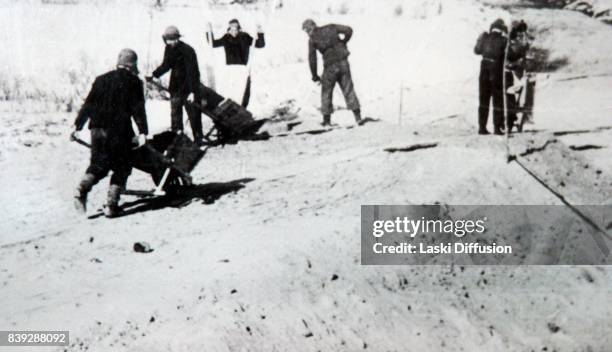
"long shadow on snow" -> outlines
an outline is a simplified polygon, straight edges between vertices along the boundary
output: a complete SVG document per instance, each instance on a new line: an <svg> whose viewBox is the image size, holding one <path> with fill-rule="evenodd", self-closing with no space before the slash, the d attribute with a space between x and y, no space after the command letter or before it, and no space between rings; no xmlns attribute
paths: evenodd
<svg viewBox="0 0 612 352"><path fill-rule="evenodd" d="M523 134L530 134L545 133L552 132L553 136L561 136L577 134L583 134L596 133L608 130L612 130L612 126L602 126L591 129L577 130L566 130L554 131L543 129L526 129L521 132L513 132L510 136L518 135Z"/></svg>
<svg viewBox="0 0 612 352"><path fill-rule="evenodd" d="M199 185L194 185L187 187L183 187L165 196L153 197L143 197L134 201L122 203L121 207L123 211L118 217L123 217L139 213L158 210L170 207L175 208L180 208L185 206L196 200L201 200L205 205L213 204L222 197L228 194L237 192L244 188L246 184L256 180L252 178L246 178L228 182L210 183ZM89 219L95 219L103 216L102 212L89 216Z"/></svg>

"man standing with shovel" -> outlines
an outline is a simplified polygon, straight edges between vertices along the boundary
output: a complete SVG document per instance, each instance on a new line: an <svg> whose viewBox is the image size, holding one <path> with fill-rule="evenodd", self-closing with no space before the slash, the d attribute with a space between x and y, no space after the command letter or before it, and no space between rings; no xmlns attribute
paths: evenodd
<svg viewBox="0 0 612 352"><path fill-rule="evenodd" d="M315 83L321 81L322 86L321 99L321 111L323 115L322 126L330 126L333 109L332 99L334 89L337 82L340 86L348 108L353 111L356 123L362 125L364 121L361 117L360 104L354 89L350 68L348 61L349 52L346 45L352 37L353 31L350 27L336 24L330 24L319 28L312 19L308 19L303 22L302 29L309 35L309 64L312 75L312 79ZM317 71L317 50L322 54L324 67L322 77L319 77Z"/></svg>
<svg viewBox="0 0 612 352"><path fill-rule="evenodd" d="M145 106L143 83L138 77L137 60L137 55L132 49L123 49L119 55L116 69L96 78L88 95L75 121L74 131L71 135L71 140L79 141L78 132L82 130L85 124L89 120L89 127L91 134L91 154L90 163L75 192L74 199L75 208L84 214L86 210L87 195L93 187L111 171L112 173L104 213L107 217L114 217L120 214L120 209L118 205L121 193L125 187L132 168L130 159L134 141L140 146L145 144L148 129ZM133 117L139 131L139 136L135 137L131 122Z"/></svg>

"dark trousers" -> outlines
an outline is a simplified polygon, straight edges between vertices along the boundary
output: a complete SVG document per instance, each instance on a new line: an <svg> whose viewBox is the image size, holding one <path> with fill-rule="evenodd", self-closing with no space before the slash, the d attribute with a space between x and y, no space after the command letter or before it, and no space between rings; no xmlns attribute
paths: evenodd
<svg viewBox="0 0 612 352"><path fill-rule="evenodd" d="M479 130L486 130L488 118L491 98L493 101L493 124L496 131L501 130L504 125L503 78L503 67L500 63L483 60L481 64L479 80Z"/></svg>
<svg viewBox="0 0 612 352"><path fill-rule="evenodd" d="M94 127L91 131L91 147L90 164L86 172L94 176L94 185L102 179L111 171L113 172L110 180L110 184L125 188L127 181L132 169L130 161L131 149L131 140L133 135L127 134L124 136L110 134L104 129Z"/></svg>
<svg viewBox="0 0 612 352"><path fill-rule="evenodd" d="M171 128L173 132L183 131L183 106L187 112L194 139L198 140L203 137L201 108L195 104L189 104L186 99L188 97L181 95L171 96L170 102L171 104ZM200 94L195 94L195 102L199 101Z"/></svg>
<svg viewBox="0 0 612 352"><path fill-rule="evenodd" d="M520 108L517 94L511 93L506 93L507 111L507 125L510 129L515 124L518 118L517 115L520 110ZM512 72L506 72L506 87L510 87L514 85L514 76Z"/></svg>
<svg viewBox="0 0 612 352"><path fill-rule="evenodd" d="M337 82L340 86L347 105L348 109L355 111L360 109L360 104L355 92L349 64L347 60L342 60L342 61L331 64L325 67L321 79L322 86L321 101L321 111L323 115L331 115L333 112L333 92Z"/></svg>

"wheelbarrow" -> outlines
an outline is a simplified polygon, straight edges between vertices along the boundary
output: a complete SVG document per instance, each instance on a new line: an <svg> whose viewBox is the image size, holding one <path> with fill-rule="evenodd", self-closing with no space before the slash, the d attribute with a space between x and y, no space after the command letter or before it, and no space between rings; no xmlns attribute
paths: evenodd
<svg viewBox="0 0 612 352"><path fill-rule="evenodd" d="M204 137L209 144L222 144L235 141L242 139L249 139L257 134L258 131L268 119L255 120L251 112L235 102L222 96L212 89L200 83L196 97L196 101L189 103L211 119L213 123L213 127L206 133ZM148 82L152 87L163 94L164 98L168 98L169 93L166 87L157 81L153 80ZM210 137L214 134L216 138L213 141Z"/></svg>
<svg viewBox="0 0 612 352"><path fill-rule="evenodd" d="M192 178L190 174L205 154L206 150L201 150L199 146L189 139L186 135L176 133L171 131L167 131L156 135L142 146L132 149L130 157L131 165L135 168L144 172L150 174L155 186L154 190L150 191L137 191L125 190L123 194L143 196L151 195L156 196L162 196L168 193L176 190L180 187L187 187L192 185ZM90 148L88 143L73 136L73 141Z"/></svg>

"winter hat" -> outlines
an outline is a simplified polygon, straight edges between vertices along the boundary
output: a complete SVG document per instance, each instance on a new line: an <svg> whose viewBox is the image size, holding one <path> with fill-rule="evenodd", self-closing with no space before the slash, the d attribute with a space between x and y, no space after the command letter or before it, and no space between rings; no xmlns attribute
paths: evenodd
<svg viewBox="0 0 612 352"><path fill-rule="evenodd" d="M491 32L493 29L497 29L505 33L509 32L508 31L507 26L506 26L504 21L500 18L498 18L491 24L490 28Z"/></svg>
<svg viewBox="0 0 612 352"><path fill-rule="evenodd" d="M238 30L242 30L240 23L238 20L239 19L233 19L229 21L229 25L234 24L234 23L238 25L237 26Z"/></svg>
<svg viewBox="0 0 612 352"><path fill-rule="evenodd" d="M138 74L137 62L138 58L136 52L129 48L125 48L120 51L117 62L117 68L125 68L129 70L134 73Z"/></svg>
<svg viewBox="0 0 612 352"><path fill-rule="evenodd" d="M307 19L303 22L302 27L303 30L312 29L316 27L316 23L311 19Z"/></svg>
<svg viewBox="0 0 612 352"><path fill-rule="evenodd" d="M527 32L528 27L526 23L522 20L518 21L513 21L511 27L511 38L515 38L516 37L518 33L522 33Z"/></svg>
<svg viewBox="0 0 612 352"><path fill-rule="evenodd" d="M178 39L182 36L181 35L177 27L172 25L166 28L162 36L163 40L171 40Z"/></svg>

